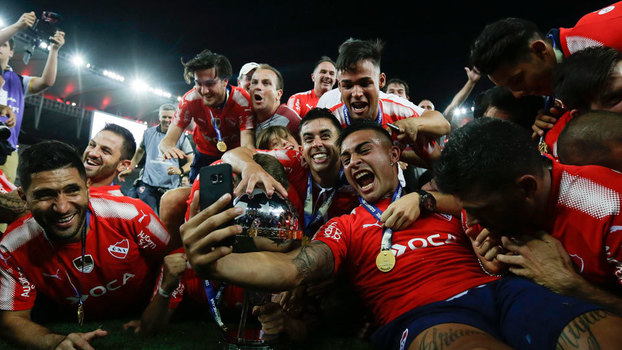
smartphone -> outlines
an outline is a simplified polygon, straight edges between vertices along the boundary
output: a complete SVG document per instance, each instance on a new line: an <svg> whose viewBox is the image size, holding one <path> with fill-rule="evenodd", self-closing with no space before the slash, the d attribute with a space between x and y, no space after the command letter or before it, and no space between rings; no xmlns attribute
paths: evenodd
<svg viewBox="0 0 622 350"><path fill-rule="evenodd" d="M224 163L204 167L200 169L199 176L200 185L199 194L200 205L201 211L214 203L227 192L233 196L233 173L231 165ZM233 245L235 241L235 237L230 237L221 242L220 245ZM218 228L222 228L231 225L231 221L222 225ZM232 205L232 199L224 210L231 208L233 204Z"/></svg>
<svg viewBox="0 0 622 350"><path fill-rule="evenodd" d="M392 129L398 132L400 131L400 128L397 126L391 123L388 123L385 125Z"/></svg>

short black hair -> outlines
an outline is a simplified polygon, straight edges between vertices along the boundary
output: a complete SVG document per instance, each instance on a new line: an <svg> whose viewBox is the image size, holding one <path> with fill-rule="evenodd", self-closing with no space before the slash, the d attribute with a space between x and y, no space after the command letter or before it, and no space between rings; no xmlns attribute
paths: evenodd
<svg viewBox="0 0 622 350"><path fill-rule="evenodd" d="M8 41L10 49L10 50L14 50L15 44L15 42L13 38L9 38Z"/></svg>
<svg viewBox="0 0 622 350"><path fill-rule="evenodd" d="M287 174L284 167L274 156L268 154L258 153L253 156L253 160L258 164L269 174L277 181L286 189L290 188L288 179Z"/></svg>
<svg viewBox="0 0 622 350"><path fill-rule="evenodd" d="M334 66L336 67L336 64L330 57L326 56L322 56L319 61L315 64L314 68L314 72L320 64L326 62L330 63Z"/></svg>
<svg viewBox="0 0 622 350"><path fill-rule="evenodd" d="M339 134L342 130L341 124L329 109L325 108L317 108L317 107L310 110L304 117L301 121L299 125L299 131L301 132L303 126L310 122L314 120L321 119L326 119L330 121L336 129Z"/></svg>
<svg viewBox="0 0 622 350"><path fill-rule="evenodd" d="M361 61L368 60L372 62L374 66L380 68L382 50L384 45L379 39L375 40L360 40L351 38L342 43L339 49L339 55L336 62L336 68L341 71L351 71L356 69L356 65Z"/></svg>
<svg viewBox="0 0 622 350"><path fill-rule="evenodd" d="M529 133L515 124L504 120L492 118L481 118L470 122L450 134L449 139L434 168L437 185L442 192L455 195L461 198L465 195L469 195L481 193L491 193L509 188L517 178L528 173L541 175L543 167L543 159Z"/></svg>
<svg viewBox="0 0 622 350"><path fill-rule="evenodd" d="M523 19L510 17L486 25L484 29L473 43L470 52L470 58L471 64L477 68L482 74L491 74L501 65L505 63L513 64L520 61L526 57L530 49L529 43L535 38L542 38L544 37L538 28L533 22Z"/></svg>
<svg viewBox="0 0 622 350"><path fill-rule="evenodd" d="M123 127L116 124L111 123L107 123L101 131L109 131L118 135L123 138L123 144L121 148L121 160L132 159L136 150L136 143L133 134L127 129Z"/></svg>
<svg viewBox="0 0 622 350"><path fill-rule="evenodd" d="M409 96L409 87L406 81L397 78L393 78L389 80L388 80L384 88L385 91L383 92L387 92L388 86L391 84L400 84L404 86L406 95Z"/></svg>
<svg viewBox="0 0 622 350"><path fill-rule="evenodd" d="M337 144L340 149L343 142L350 134L362 130L372 130L383 137L388 143L392 145L392 140L390 134L379 124L374 121L365 119L356 119L351 121L352 123L343 129L337 141Z"/></svg>
<svg viewBox="0 0 622 350"><path fill-rule="evenodd" d="M66 168L77 168L81 178L86 182L86 172L80 155L74 147L68 144L54 140L49 140L40 142L29 147L22 152L20 156L19 166L17 171L20 179L22 188L26 191L31 184L31 175L40 172Z"/></svg>
<svg viewBox="0 0 622 350"><path fill-rule="evenodd" d="M475 98L473 108L473 115L475 119L484 117L487 109L492 106L503 111L509 115L511 121L526 129L530 130L534 122L539 110L543 108L544 104L544 97L540 96L523 96L519 98L514 97L510 89L506 87L496 86L481 93Z"/></svg>
<svg viewBox="0 0 622 350"><path fill-rule="evenodd" d="M581 109L585 110L590 109L591 102L600 102L602 91L606 89L611 75L616 65L622 58L622 53L613 48L605 47L590 47L575 53L567 57L562 63L557 66L553 75L553 89L556 96L564 102L565 106L569 109Z"/></svg>
<svg viewBox="0 0 622 350"><path fill-rule="evenodd" d="M584 165L589 164L601 165L612 168L611 159L611 150L608 144L614 142L622 145L622 113L608 111L592 110L594 111L583 112L571 119L566 125L560 134L557 141L557 151L560 162L566 164ZM575 163L576 160L580 160L580 164Z"/></svg>
<svg viewBox="0 0 622 350"><path fill-rule="evenodd" d="M184 67L184 80L189 84L190 84L196 71L206 69L215 68L215 75L221 79L229 79L232 75L232 66L228 59L224 56L216 53L213 53L207 49L201 52L191 59L185 62L181 60L182 64Z"/></svg>

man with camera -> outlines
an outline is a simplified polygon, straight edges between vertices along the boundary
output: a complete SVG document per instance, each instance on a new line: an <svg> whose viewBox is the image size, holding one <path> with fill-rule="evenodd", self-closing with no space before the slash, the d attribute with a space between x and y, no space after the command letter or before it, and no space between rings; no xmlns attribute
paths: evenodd
<svg viewBox="0 0 622 350"><path fill-rule="evenodd" d="M59 48L65 44L64 32L58 30L50 39L49 52L46 64L41 77L23 76L15 73L8 64L14 53L15 44L12 37L19 32L35 26L37 18L34 12L23 13L17 22L0 30L0 65L2 69L2 78L0 78L0 105L10 106L16 116L14 122L6 117L0 115L0 122L5 123L10 127L13 123L8 141L13 150L8 155L6 162L0 168L11 181L15 181L18 160L17 143L22 121L24 108L24 97L31 94L36 94L53 85L56 78L58 54Z"/></svg>

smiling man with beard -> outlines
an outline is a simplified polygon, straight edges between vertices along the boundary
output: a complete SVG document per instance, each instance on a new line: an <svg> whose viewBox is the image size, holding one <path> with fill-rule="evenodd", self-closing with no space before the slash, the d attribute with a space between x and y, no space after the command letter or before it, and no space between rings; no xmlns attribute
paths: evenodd
<svg viewBox="0 0 622 350"><path fill-rule="evenodd" d="M260 131L272 126L277 125L287 127L293 135L297 135L301 118L293 109L284 104L279 103L283 93L284 82L283 78L279 71L267 64L261 64L257 69L253 75L249 89L255 117L256 124L255 131L257 136Z"/></svg>
<svg viewBox="0 0 622 350"><path fill-rule="evenodd" d="M313 89L305 92L296 93L289 98L287 105L299 114L303 118L310 110L316 107L319 100L323 94L332 89L336 81L336 71L335 64L328 56L323 56L317 63L311 76L314 85Z"/></svg>
<svg viewBox="0 0 622 350"><path fill-rule="evenodd" d="M0 333L5 339L25 347L39 349L60 348L87 348L92 339L106 335L105 331L97 330L86 333L56 334L31 320L31 312L38 294L43 294L58 306L56 317L77 316L78 322L122 314L138 309L147 302L154 284L158 265L165 253L170 237L151 209L141 201L124 197L101 195L89 198L86 173L81 158L71 146L57 141L47 141L32 146L24 151L18 171L22 184L24 200L31 213L15 221L2 238L0 245Z"/></svg>

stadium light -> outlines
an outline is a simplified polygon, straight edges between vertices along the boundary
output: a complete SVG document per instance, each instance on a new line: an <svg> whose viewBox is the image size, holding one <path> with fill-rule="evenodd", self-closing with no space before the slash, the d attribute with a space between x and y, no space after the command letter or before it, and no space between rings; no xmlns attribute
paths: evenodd
<svg viewBox="0 0 622 350"><path fill-rule="evenodd" d="M140 80L136 79L131 84L132 89L133 89L138 92L142 92L148 89L148 85L144 82Z"/></svg>
<svg viewBox="0 0 622 350"><path fill-rule="evenodd" d="M5 27L6 25L6 23L2 17L0 17L0 28Z"/></svg>
<svg viewBox="0 0 622 350"><path fill-rule="evenodd" d="M47 42L41 41L39 45L40 48L44 50L48 49L48 45Z"/></svg>
<svg viewBox="0 0 622 350"><path fill-rule="evenodd" d="M80 55L75 54L71 59L72 63L77 67L79 68L83 66L85 62L83 57Z"/></svg>
<svg viewBox="0 0 622 350"><path fill-rule="evenodd" d="M466 108L463 107L459 110L461 110L461 114L466 114L467 112Z"/></svg>

